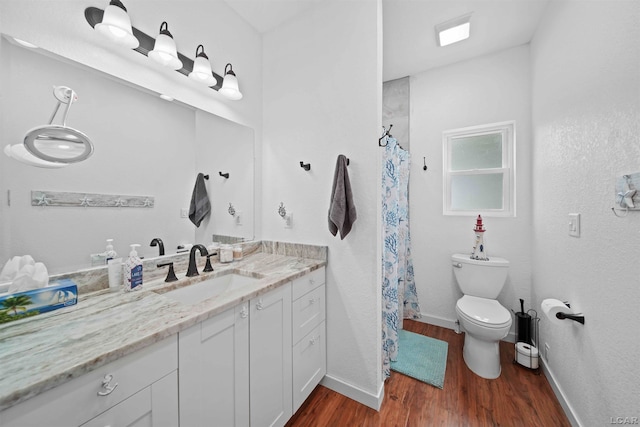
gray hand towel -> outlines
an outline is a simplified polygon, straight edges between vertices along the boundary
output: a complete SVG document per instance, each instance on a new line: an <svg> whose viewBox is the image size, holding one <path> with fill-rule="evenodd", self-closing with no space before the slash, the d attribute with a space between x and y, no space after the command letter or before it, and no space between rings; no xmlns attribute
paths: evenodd
<svg viewBox="0 0 640 427"><path fill-rule="evenodd" d="M197 176L196 182L194 187L190 204L189 214L189 218L198 228L202 221L211 211L211 207L207 192L203 173L199 173Z"/></svg>
<svg viewBox="0 0 640 427"><path fill-rule="evenodd" d="M353 201L352 192L347 169L347 158L343 155L339 155L337 159L331 196L328 218L329 231L335 236L339 229L341 239L344 239L351 230L353 224L357 218L356 209Z"/></svg>

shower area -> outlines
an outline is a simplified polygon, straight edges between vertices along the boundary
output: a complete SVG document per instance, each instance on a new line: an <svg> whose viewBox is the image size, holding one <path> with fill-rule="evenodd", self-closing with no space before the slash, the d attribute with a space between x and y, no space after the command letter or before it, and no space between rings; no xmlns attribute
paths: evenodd
<svg viewBox="0 0 640 427"><path fill-rule="evenodd" d="M414 278L409 225L409 176L411 161L409 150L409 77L383 83L383 128L379 144L382 151L382 173L381 180L382 202L382 237L383 241L382 254L382 358L383 378L388 378L391 374L391 362L396 360L399 351L402 351L398 344L398 333L402 328L403 319L420 319L420 310Z"/></svg>

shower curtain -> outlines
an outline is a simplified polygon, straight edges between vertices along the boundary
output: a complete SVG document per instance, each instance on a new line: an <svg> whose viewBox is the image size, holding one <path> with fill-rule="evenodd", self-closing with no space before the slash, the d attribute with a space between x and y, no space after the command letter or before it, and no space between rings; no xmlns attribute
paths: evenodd
<svg viewBox="0 0 640 427"><path fill-rule="evenodd" d="M390 377L390 362L396 360L398 349L398 332L403 318L420 319L420 309L415 285L409 229L409 217L408 194L410 154L400 147L395 138L388 137L383 157L382 186L382 208L383 240L382 259L383 267L382 290L382 335L383 379Z"/></svg>

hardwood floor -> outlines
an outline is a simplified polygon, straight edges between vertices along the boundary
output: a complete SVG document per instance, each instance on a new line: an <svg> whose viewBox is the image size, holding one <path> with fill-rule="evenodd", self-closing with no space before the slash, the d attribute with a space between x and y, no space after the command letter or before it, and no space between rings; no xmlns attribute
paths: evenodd
<svg viewBox="0 0 640 427"><path fill-rule="evenodd" d="M462 351L464 336L451 330L405 319L404 329L449 342L444 389L439 389L394 371L385 384L385 396L380 412L374 410L321 386L316 389L285 426L290 427L322 426L341 427L361 427L482 426L500 426L511 427L522 426L561 427L570 425L545 376L513 363L514 344L501 342L502 375L497 380L486 380L477 376L469 370L463 360Z"/></svg>

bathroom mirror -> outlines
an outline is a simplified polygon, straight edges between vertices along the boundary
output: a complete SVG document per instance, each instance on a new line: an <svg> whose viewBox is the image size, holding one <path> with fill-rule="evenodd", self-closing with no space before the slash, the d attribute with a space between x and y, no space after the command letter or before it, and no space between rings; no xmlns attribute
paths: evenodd
<svg viewBox="0 0 640 427"><path fill-rule="evenodd" d="M0 128L2 145L22 143L26 131L40 124L56 104L50 93L55 85L71 86L79 98L73 105L73 126L90 135L95 148L92 157L57 170L30 166L0 153L0 264L12 256L29 254L48 267L50 275L91 267L91 254L104 252L107 238L114 238L114 247L119 256L127 257L130 243L142 244L138 252L146 258L158 256L158 248L149 246L153 238L162 238L167 255L175 253L178 245L190 243L211 243L213 234L248 240L254 237L254 130L181 103L165 101L156 94L93 69L42 52L17 46L2 36L0 48ZM199 171L209 176L206 185L212 208L211 214L197 229L187 216L195 180ZM229 215L230 203L240 215ZM113 205L97 207L105 200L111 200ZM128 203L132 196L145 203ZM66 206L57 206L55 200L65 200Z"/></svg>

